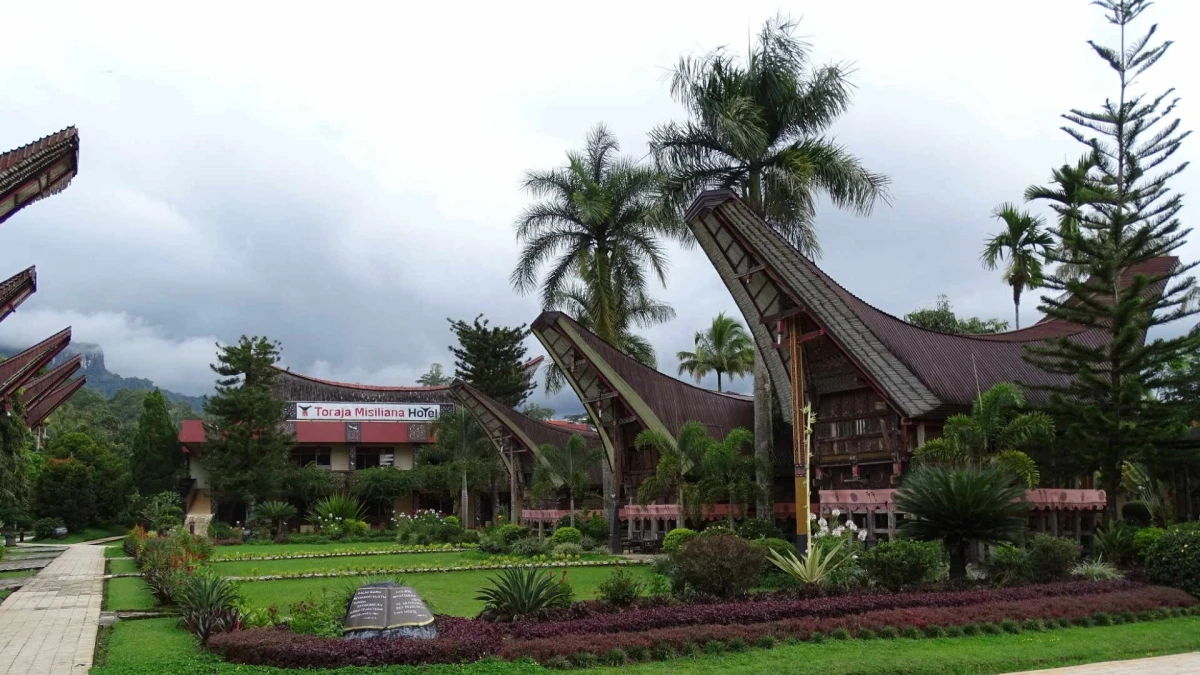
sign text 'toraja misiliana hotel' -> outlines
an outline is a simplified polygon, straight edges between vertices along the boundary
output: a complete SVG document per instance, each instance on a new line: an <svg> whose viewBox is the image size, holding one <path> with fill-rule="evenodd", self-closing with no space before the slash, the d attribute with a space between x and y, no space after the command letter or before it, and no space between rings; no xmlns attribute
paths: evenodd
<svg viewBox="0 0 1200 675"><path fill-rule="evenodd" d="M329 421L429 421L438 419L440 406L436 404L370 403L296 402L295 420L302 421L308 420Z"/></svg>

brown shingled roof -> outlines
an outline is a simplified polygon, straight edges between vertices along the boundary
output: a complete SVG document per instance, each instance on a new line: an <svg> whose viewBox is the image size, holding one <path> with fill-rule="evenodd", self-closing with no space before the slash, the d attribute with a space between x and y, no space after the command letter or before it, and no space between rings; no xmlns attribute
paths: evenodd
<svg viewBox="0 0 1200 675"><path fill-rule="evenodd" d="M968 407L979 392L1004 381L1036 385L1062 385L1068 378L1064 375L1049 373L1022 359L1024 347L1053 337L1067 337L1092 347L1110 339L1106 331L1048 318L1021 330L985 335L966 335L942 333L912 325L869 304L840 285L780 236L729 190L713 190L700 195L687 214L689 225L695 229L711 213L733 230L769 275L785 287L795 302L806 310L875 382L907 417L939 416L949 409ZM1126 272L1128 280L1138 273L1156 276L1166 273L1178 263L1175 258L1159 258ZM1044 392L1030 392L1030 400L1036 405L1045 398Z"/></svg>
<svg viewBox="0 0 1200 675"><path fill-rule="evenodd" d="M78 171L78 157L79 141L77 131L73 126L61 131L0 155L0 224L29 204L64 190Z"/></svg>
<svg viewBox="0 0 1200 675"><path fill-rule="evenodd" d="M574 435L581 435L590 446L599 446L599 437L596 432L589 430L575 430L530 417L509 406L497 401L478 389L460 380L456 380L450 387L452 392L461 402L464 396L476 398L488 404L489 408L497 412L503 417L502 421L505 425L518 430L538 446L547 444L562 447Z"/></svg>
<svg viewBox="0 0 1200 675"><path fill-rule="evenodd" d="M32 266L3 281L0 281L0 321L13 312L26 299L36 291L36 270Z"/></svg>
<svg viewBox="0 0 1200 675"><path fill-rule="evenodd" d="M86 384L86 375L61 385L52 391L26 412L26 423L28 427L33 428L40 424L61 405Z"/></svg>

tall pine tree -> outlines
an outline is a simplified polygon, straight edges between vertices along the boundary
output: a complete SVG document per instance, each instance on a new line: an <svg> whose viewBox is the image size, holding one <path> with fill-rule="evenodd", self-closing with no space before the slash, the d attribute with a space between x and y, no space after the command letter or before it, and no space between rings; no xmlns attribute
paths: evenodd
<svg viewBox="0 0 1200 675"><path fill-rule="evenodd" d="M459 342L459 346L451 346L450 350L455 357L455 376L469 383L493 398L515 408L526 400L535 387L524 365L526 351L523 342L530 332L524 324L517 327L490 327L481 313L471 324L461 321L448 320Z"/></svg>
<svg viewBox="0 0 1200 675"><path fill-rule="evenodd" d="M172 421L167 401L162 392L156 389L143 398L142 411L138 418L136 432L132 443L131 466L134 482L140 494L148 496L175 489L177 480L180 476L183 468L183 457L178 439L179 430L176 424Z"/></svg>
<svg viewBox="0 0 1200 675"><path fill-rule="evenodd" d="M1066 264L1045 280L1047 288L1066 292L1057 297L1043 296L1040 309L1050 317L1104 330L1109 339L1095 346L1061 337L1030 351L1029 358L1044 369L1070 376L1067 384L1052 388L1052 405L1094 469L1100 470L1107 493L1107 516L1114 519L1124 462L1135 461L1164 436L1175 433L1170 402L1155 398L1153 391L1172 385L1173 372L1165 366L1195 347L1198 339L1189 335L1145 340L1149 330L1196 313L1189 301L1195 280L1187 274L1196 263L1165 266L1148 263L1178 250L1189 231L1177 220L1183 197L1170 191L1166 183L1187 166L1171 159L1188 132L1180 131L1172 89L1152 98L1132 91L1136 79L1165 55L1172 42L1150 44L1157 26L1137 38L1127 35L1130 26L1150 4L1147 0L1099 0L1109 22L1118 27L1120 45L1111 47L1089 42L1096 54L1116 73L1119 83L1116 100L1108 99L1098 111L1073 110L1063 116L1072 124L1063 130L1090 149L1097 181L1107 187L1079 210L1079 232L1065 232L1050 260ZM1066 271L1071 264L1081 266L1083 274L1077 277Z"/></svg>
<svg viewBox="0 0 1200 675"><path fill-rule="evenodd" d="M280 344L263 337L242 336L236 345L218 346L217 363L210 366L218 376L216 394L206 401L205 410L209 418L202 463L207 472L214 497L220 501L248 503L276 498L282 487L282 479L289 467L289 454L294 441L292 435L284 432L285 407L274 391L278 371L272 366L279 360Z"/></svg>

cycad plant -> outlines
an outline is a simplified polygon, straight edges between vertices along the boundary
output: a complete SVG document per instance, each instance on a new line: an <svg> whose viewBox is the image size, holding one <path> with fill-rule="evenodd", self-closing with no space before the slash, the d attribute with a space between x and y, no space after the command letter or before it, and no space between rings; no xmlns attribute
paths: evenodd
<svg viewBox="0 0 1200 675"><path fill-rule="evenodd" d="M548 609L569 607L573 599L573 591L567 582L565 569L557 582L552 572L536 566L524 566L504 569L496 576L489 579L489 585L481 589L475 599L485 604L479 617L494 621L515 621L519 619L536 617Z"/></svg>
<svg viewBox="0 0 1200 675"><path fill-rule="evenodd" d="M712 443L704 424L691 420L682 426L676 438L672 439L662 431L647 429L637 435L634 446L640 451L655 449L659 454L654 473L644 479L638 489L637 494L638 501L643 505L661 495L674 492L682 518L696 522L701 518L701 498L699 482L705 455Z"/></svg>
<svg viewBox="0 0 1200 675"><path fill-rule="evenodd" d="M753 342L749 334L739 322L721 312L714 318L710 327L704 331L695 333L695 351L681 351L677 353L679 374L689 373L699 383L708 373L717 373L717 390L722 392L722 375L727 374L732 377L745 375L753 369L754 359Z"/></svg>
<svg viewBox="0 0 1200 675"><path fill-rule="evenodd" d="M252 517L268 522L277 534L283 534L286 528L286 522L297 515L297 508L286 502L274 500L260 503L254 506Z"/></svg>
<svg viewBox="0 0 1200 675"><path fill-rule="evenodd" d="M540 449L541 461L536 462L533 477L532 493L537 497L561 489L566 489L569 501L569 517L570 527L575 527L575 510L576 499L584 497L591 486L589 472L603 461L603 450L598 447L588 447L583 437L578 434L572 434L565 445L561 447L549 444L542 445Z"/></svg>
<svg viewBox="0 0 1200 675"><path fill-rule="evenodd" d="M941 540L949 555L951 579L965 579L969 547L972 542L997 543L1015 540L1026 529L1029 507L1023 487L1014 484L1009 476L993 467L981 471L970 468L955 469L937 466L917 467L908 474L895 496L896 510L908 514L900 528L900 536L925 541Z"/></svg>
<svg viewBox="0 0 1200 675"><path fill-rule="evenodd" d="M1024 411L1025 400L1020 390L1012 383L997 383L975 401L970 415L959 414L949 417L944 424L942 437L929 441L915 451L918 463L954 467L982 469L988 466L994 466L1018 479L1031 489L1036 487L1040 480L1040 473L1035 461L1021 449L1052 440L1054 433L1054 422L1046 413L1039 411Z"/></svg>

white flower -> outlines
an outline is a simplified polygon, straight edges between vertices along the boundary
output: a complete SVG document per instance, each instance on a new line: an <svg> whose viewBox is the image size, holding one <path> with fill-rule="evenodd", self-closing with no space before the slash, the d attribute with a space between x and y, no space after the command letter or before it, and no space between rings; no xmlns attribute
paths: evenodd
<svg viewBox="0 0 1200 675"><path fill-rule="evenodd" d="M827 527L828 525L827 520L823 517L818 520L818 522L819 526L823 529Z"/></svg>
<svg viewBox="0 0 1200 675"><path fill-rule="evenodd" d="M817 519L818 517L816 513L810 512L809 515L809 520L812 521Z"/></svg>
<svg viewBox="0 0 1200 675"><path fill-rule="evenodd" d="M831 515L835 518L836 518L841 515L842 512L838 508L837 510L836 508L831 511Z"/></svg>
<svg viewBox="0 0 1200 675"><path fill-rule="evenodd" d="M839 526L833 530L832 534L836 537L840 537L844 532L846 528Z"/></svg>
<svg viewBox="0 0 1200 675"><path fill-rule="evenodd" d="M858 532L858 537L860 541L865 541L867 537L867 531L863 530Z"/></svg>
<svg viewBox="0 0 1200 675"><path fill-rule="evenodd" d="M857 531L857 527L853 520L848 520L846 523L846 528L850 530L851 531Z"/></svg>

